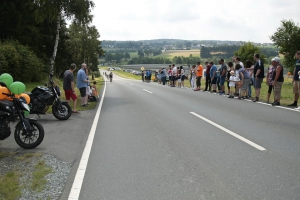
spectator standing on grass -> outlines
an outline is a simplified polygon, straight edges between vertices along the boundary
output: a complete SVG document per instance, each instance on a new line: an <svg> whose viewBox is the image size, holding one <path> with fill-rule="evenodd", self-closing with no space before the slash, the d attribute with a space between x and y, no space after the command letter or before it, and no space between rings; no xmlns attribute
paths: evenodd
<svg viewBox="0 0 300 200"><path fill-rule="evenodd" d="M248 89L248 97L251 98L252 94L252 89L251 85L252 86L254 81L253 77L253 73L254 67L253 62L249 60L247 60L246 63L246 69L249 73L250 77L250 81Z"/></svg>
<svg viewBox="0 0 300 200"><path fill-rule="evenodd" d="M197 73L197 78L196 83L197 89L196 87L195 91L200 91L201 89L201 80L203 73L203 66L199 63L201 62L197 62L197 66L198 66L196 71Z"/></svg>
<svg viewBox="0 0 300 200"><path fill-rule="evenodd" d="M90 94L91 96L91 91L89 76L89 69L86 68L85 71L87 78L87 79L89 82L87 83L86 92L86 103L84 104L88 105L88 101Z"/></svg>
<svg viewBox="0 0 300 200"><path fill-rule="evenodd" d="M232 88L233 87L230 87L230 83L229 85L230 81L230 78L232 70L234 74L234 69L233 64L232 62L228 62L228 63L227 78L226 76L227 80L227 82L228 94L226 95L230 95L232 93L230 92L234 93L232 90L231 92ZM235 83L234 86L235 88Z"/></svg>
<svg viewBox="0 0 300 200"><path fill-rule="evenodd" d="M181 88L185 88L184 87L185 73L184 75L185 72L182 66L180 66L180 70L181 82Z"/></svg>
<svg viewBox="0 0 300 200"><path fill-rule="evenodd" d="M208 88L208 91L211 91L211 83L210 70L211 66L207 61L205 62L206 68L206 78L205 87L204 91L207 91Z"/></svg>
<svg viewBox="0 0 300 200"><path fill-rule="evenodd" d="M254 57L255 62L256 60L254 67L254 83L255 93L256 97L253 100L253 102L259 101L259 99L261 87L262 82L264 78L264 65L260 58L260 56L259 54L255 54Z"/></svg>
<svg viewBox="0 0 300 200"><path fill-rule="evenodd" d="M162 68L161 73L161 80L163 85L167 84L166 83L166 69L164 68Z"/></svg>
<svg viewBox="0 0 300 200"><path fill-rule="evenodd" d="M171 86L172 80L172 67L173 66L169 65L168 73L169 85L170 86Z"/></svg>
<svg viewBox="0 0 300 200"><path fill-rule="evenodd" d="M280 106L281 93L282 85L284 81L283 72L283 67L280 63L280 58L276 57L272 59L272 65L275 66L275 70L272 76L273 85L274 89L274 103L272 103L272 106Z"/></svg>
<svg viewBox="0 0 300 200"><path fill-rule="evenodd" d="M236 64L235 68L238 72L240 80L240 85L241 83L240 89L241 87L241 93L240 91L238 99L246 99L248 98L247 91L248 86L250 82L250 77L248 71L243 68L242 67L240 64Z"/></svg>
<svg viewBox="0 0 300 200"><path fill-rule="evenodd" d="M86 106L87 100L86 95L86 91L87 83L90 81L86 79L88 78L87 77L85 71L85 70L87 67L87 66L84 62L81 66L81 68L78 72L77 75L77 79L76 83L78 90L79 88L81 99L81 106L84 107Z"/></svg>
<svg viewBox="0 0 300 200"><path fill-rule="evenodd" d="M228 79L230 89L229 90L229 97L227 98L234 98L235 84L235 72L232 70L229 72L230 76ZM233 62L228 62L231 63ZM233 69L233 64L232 67Z"/></svg>
<svg viewBox="0 0 300 200"><path fill-rule="evenodd" d="M268 69L266 80L266 85L268 86L268 90L267 103L270 103L270 98L271 94L274 89L273 84L273 75L276 65L276 63L272 58L271 63L271 64Z"/></svg>
<svg viewBox="0 0 300 200"><path fill-rule="evenodd" d="M142 78L142 82L145 82L144 74L144 70L142 70L141 74Z"/></svg>
<svg viewBox="0 0 300 200"><path fill-rule="evenodd" d="M297 51L295 57L296 55L297 62L296 60L295 67L293 73L293 81L292 79L293 87L294 99L294 103L293 103L287 106L294 107L298 106L297 105L298 100L300 91L299 77L298 73L300 70L300 51ZM300 110L300 107L296 108Z"/></svg>
<svg viewBox="0 0 300 200"><path fill-rule="evenodd" d="M190 77L191 75L191 80L190 85L191 83L191 89L193 90L197 89L195 88L196 74L196 68L195 70L196 66L194 65L192 65L191 71L190 75L191 73Z"/></svg>
<svg viewBox="0 0 300 200"><path fill-rule="evenodd" d="M221 65L220 78L221 92L218 94L223 95L225 94L225 85L224 87L227 71L227 65L224 63L224 59L221 59L220 62Z"/></svg>
<svg viewBox="0 0 300 200"><path fill-rule="evenodd" d="M72 104L70 103L71 99L73 100L73 108L72 112L75 113L79 113L76 108L77 104L77 96L75 92L74 76L73 74L76 69L76 66L73 62L70 66L70 69L65 71L64 73L63 80L63 88L65 92L66 99L71 106Z"/></svg>
<svg viewBox="0 0 300 200"><path fill-rule="evenodd" d="M240 57L236 57L235 60L236 60L236 64L240 64L243 69L244 67L244 66L243 62L242 62Z"/></svg>
<svg viewBox="0 0 300 200"><path fill-rule="evenodd" d="M216 89L217 77L217 68L215 64L214 66L214 62L211 61L210 64L211 66L210 73L212 88L213 89L212 92L216 93Z"/></svg>
<svg viewBox="0 0 300 200"><path fill-rule="evenodd" d="M177 73L177 68L174 63L173 65L172 63L172 83L171 87L176 87Z"/></svg>

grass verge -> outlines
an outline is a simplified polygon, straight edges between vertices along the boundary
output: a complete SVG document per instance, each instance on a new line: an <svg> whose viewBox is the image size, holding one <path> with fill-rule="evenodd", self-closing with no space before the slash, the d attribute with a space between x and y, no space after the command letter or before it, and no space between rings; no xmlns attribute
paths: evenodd
<svg viewBox="0 0 300 200"><path fill-rule="evenodd" d="M35 166L35 171L33 173L33 178L32 182L31 187L32 190L37 191L39 192L43 190L47 182L46 178L44 177L48 174L52 172L52 170L51 168L46 166L45 163L45 161L41 160L43 161L39 161Z"/></svg>
<svg viewBox="0 0 300 200"><path fill-rule="evenodd" d="M3 175L0 175L0 199L13 200L14 200L20 197L21 195L21 189L19 185L19 177L18 172L14 171L10 171Z"/></svg>

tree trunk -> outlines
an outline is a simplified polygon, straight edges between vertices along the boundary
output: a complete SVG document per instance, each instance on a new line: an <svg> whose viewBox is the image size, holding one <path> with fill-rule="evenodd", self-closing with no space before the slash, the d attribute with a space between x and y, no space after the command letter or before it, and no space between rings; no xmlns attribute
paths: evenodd
<svg viewBox="0 0 300 200"><path fill-rule="evenodd" d="M57 23L56 38L54 48L52 57L50 59L50 74L53 74L54 70L53 71L55 59L56 58L57 50L59 39L59 34L61 26L60 25L61 18L60 11L57 16Z"/></svg>

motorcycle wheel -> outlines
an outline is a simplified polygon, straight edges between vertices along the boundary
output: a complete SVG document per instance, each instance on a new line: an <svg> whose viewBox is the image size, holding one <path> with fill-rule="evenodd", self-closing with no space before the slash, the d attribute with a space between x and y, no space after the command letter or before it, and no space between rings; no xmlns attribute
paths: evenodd
<svg viewBox="0 0 300 200"><path fill-rule="evenodd" d="M61 103L62 105L62 109L59 109L59 107L57 103L55 103L52 107L52 112L55 117L56 118L60 120L67 120L72 114L72 109L70 105L66 102Z"/></svg>
<svg viewBox="0 0 300 200"><path fill-rule="evenodd" d="M37 147L43 141L44 137L44 130L42 125L36 121L29 121L30 125L35 129L33 131L29 133L26 131L24 129L21 122L17 124L14 134L15 140L18 145L23 148L27 149L31 149Z"/></svg>

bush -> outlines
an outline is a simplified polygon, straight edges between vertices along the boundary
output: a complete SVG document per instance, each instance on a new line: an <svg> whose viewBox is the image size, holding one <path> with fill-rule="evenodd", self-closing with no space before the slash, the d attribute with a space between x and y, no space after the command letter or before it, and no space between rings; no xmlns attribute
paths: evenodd
<svg viewBox="0 0 300 200"><path fill-rule="evenodd" d="M93 74L96 78L99 78L100 76L100 71L94 71Z"/></svg>
<svg viewBox="0 0 300 200"><path fill-rule="evenodd" d="M28 82L33 81L40 81L44 76L43 72L44 66L43 62L26 46L21 45L16 41L7 41L0 44L0 74L7 73L11 74L15 82L16 81Z"/></svg>

